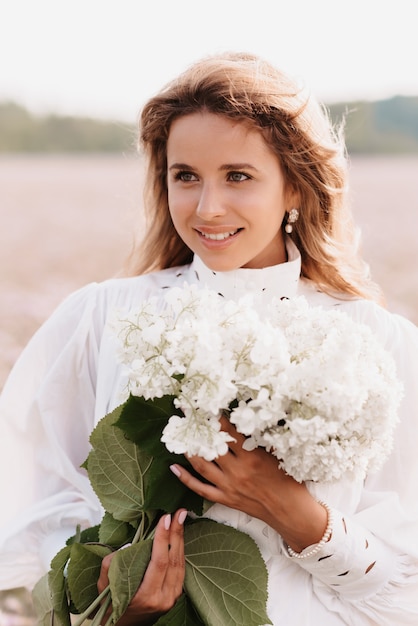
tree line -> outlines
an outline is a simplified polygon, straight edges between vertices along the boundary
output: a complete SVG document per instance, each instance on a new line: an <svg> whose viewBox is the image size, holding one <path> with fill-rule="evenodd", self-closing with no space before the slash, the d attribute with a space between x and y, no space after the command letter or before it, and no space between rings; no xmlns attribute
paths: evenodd
<svg viewBox="0 0 418 626"><path fill-rule="evenodd" d="M418 97L396 96L388 99L371 102L363 101L335 104L328 107L333 120L337 122L345 118L345 134L348 152L352 154L418 154Z"/></svg>
<svg viewBox="0 0 418 626"><path fill-rule="evenodd" d="M57 115L59 114L35 115L16 102L0 102L0 153L13 153L96 152L124 152L134 150L135 140L135 129L125 123L117 121L106 121L85 117Z"/></svg>
<svg viewBox="0 0 418 626"><path fill-rule="evenodd" d="M34 115L18 103L8 101L0 103L0 153L22 153L95 152L124 153L135 150L136 128L120 121L102 120L85 117L59 115L55 114L41 115ZM396 96L389 99L376 101L361 101L331 104L327 108L333 121L337 124L344 120L347 149L350 154L418 154L418 97Z"/></svg>

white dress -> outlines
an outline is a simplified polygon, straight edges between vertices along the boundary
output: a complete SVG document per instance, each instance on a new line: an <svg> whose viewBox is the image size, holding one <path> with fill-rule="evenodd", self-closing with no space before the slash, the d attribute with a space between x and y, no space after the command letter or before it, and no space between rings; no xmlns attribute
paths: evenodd
<svg viewBox="0 0 418 626"><path fill-rule="evenodd" d="M87 286L68 297L35 335L13 369L0 400L0 478L1 482L0 589L33 585L47 571L50 560L74 532L76 525L90 526L101 522L102 509L81 466L89 452L88 437L98 420L120 403L120 393L124 385L122 369L117 363L113 339L106 327L106 319L116 309L136 308L141 301L174 285L182 286L184 282L204 284L228 297L237 298L252 290L260 294L261 302L266 302L273 296L304 295L312 304L327 307L337 306L355 319L370 325L385 346L394 356L405 390L393 453L380 472L357 484L342 480L335 484L308 484L311 493L334 508L335 518L332 538L319 552L305 559L296 559L289 556L278 534L260 520L216 504L207 513L212 518L232 525L250 534L259 545L269 572L268 614L275 626L397 626L418 626L418 329L404 318L389 313L374 303L362 300L349 301L337 300L317 291L311 283L300 278L300 255L290 242L288 263L259 270L243 269L222 273L213 273L196 257L191 265L133 278L119 278Z"/></svg>

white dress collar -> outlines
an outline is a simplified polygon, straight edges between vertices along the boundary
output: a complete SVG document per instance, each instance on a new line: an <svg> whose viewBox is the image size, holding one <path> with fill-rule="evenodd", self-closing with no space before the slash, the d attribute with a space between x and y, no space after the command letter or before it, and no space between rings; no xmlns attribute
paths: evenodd
<svg viewBox="0 0 418 626"><path fill-rule="evenodd" d="M301 269L301 256L293 241L287 237L286 244L288 262L260 269L241 268L225 272L216 272L207 267L199 257L195 255L190 268L190 281L199 282L204 286L219 293L226 298L236 300L247 294L261 295L263 301L270 301L273 297L288 298L295 296L297 292Z"/></svg>

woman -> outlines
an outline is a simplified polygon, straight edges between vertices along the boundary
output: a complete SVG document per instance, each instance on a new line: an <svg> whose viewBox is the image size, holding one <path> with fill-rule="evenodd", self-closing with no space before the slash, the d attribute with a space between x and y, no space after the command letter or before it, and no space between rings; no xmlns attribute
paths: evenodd
<svg viewBox="0 0 418 626"><path fill-rule="evenodd" d="M341 137L333 133L325 112L284 75L261 60L245 53L211 57L192 66L145 105L141 119L141 142L147 158L146 209L151 221L140 252L132 255L136 276L88 286L68 298L36 335L14 369L3 394L1 443L9 480L3 499L14 512L2 533L0 560L0 587L32 585L48 567L49 560L73 532L77 522L85 526L99 523L102 511L83 471L78 468L88 454L88 436L99 419L117 405L125 381L110 339L104 329L107 317L119 306L134 308L147 298L186 281L208 286L234 300L250 290L267 303L271 298L303 295L313 304L327 308L337 306L354 319L369 325L394 357L405 389L393 452L381 470L362 483L341 480L333 484L301 484L277 468L277 459L260 448L250 452L242 449L243 437L225 420L222 425L236 441L229 444L230 452L213 463L194 456L190 461L202 481L177 464L171 470L185 485L214 503L207 516L236 527L252 536L259 546L269 571L268 613L272 623L291 625L405 625L418 623L418 508L416 494L418 467L415 450L418 397L416 386L418 332L411 323L384 310L376 301L381 297L357 251L347 203L346 161ZM150 623L173 606L181 592L184 575L183 524L186 512L182 509L158 523L151 560L143 580L121 623ZM105 588L110 557L104 559L98 589ZM25 474L20 473L17 455L25 458Z"/></svg>

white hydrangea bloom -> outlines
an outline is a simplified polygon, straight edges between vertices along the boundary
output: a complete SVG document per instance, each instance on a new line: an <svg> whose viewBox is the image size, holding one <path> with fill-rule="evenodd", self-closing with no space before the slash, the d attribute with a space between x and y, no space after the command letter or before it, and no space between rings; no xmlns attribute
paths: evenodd
<svg viewBox="0 0 418 626"><path fill-rule="evenodd" d="M190 456L199 456L208 461L212 461L219 456L225 455L228 451L228 442L235 440L227 433L220 430L220 421L212 416L207 416L201 415L199 419L195 419L196 415L191 412L187 412L188 414L184 417L173 415L169 420L166 427L164 428L161 440L166 446L169 451L178 454L187 454Z"/></svg>
<svg viewBox="0 0 418 626"><path fill-rule="evenodd" d="M228 451L229 435L220 429L219 415L226 413L239 432L246 436L245 449L264 447L278 458L280 466L297 480L333 481L350 472L359 477L378 467L390 451L401 391L393 361L381 346L369 328L358 324L341 311L311 307L302 296L289 300L274 300L261 319L253 305L253 295L236 302L226 300L214 292L191 285L165 291L163 299L152 298L140 310L119 315L112 328L119 339L119 357L128 370L129 393L150 399L168 394L175 396L174 404L185 416L172 415L164 431L162 440L170 451L200 456L212 460Z"/></svg>

